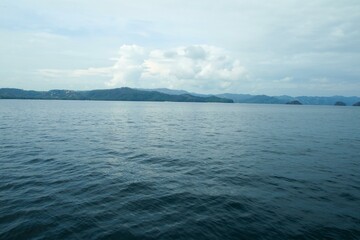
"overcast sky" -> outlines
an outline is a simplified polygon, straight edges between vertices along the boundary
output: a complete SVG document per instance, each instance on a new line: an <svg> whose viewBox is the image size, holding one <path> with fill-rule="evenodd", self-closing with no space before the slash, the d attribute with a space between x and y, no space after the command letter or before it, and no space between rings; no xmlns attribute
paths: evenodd
<svg viewBox="0 0 360 240"><path fill-rule="evenodd" d="M78 90L123 87L182 89L202 93L221 93L225 92L276 95L318 95L322 96L337 95L360 95L360 0L271 0L267 1L247 0L155 0L147 1L133 0L129 1L117 0L1 0L0 8L0 87L11 87L40 90L59 89L73 89Z"/></svg>

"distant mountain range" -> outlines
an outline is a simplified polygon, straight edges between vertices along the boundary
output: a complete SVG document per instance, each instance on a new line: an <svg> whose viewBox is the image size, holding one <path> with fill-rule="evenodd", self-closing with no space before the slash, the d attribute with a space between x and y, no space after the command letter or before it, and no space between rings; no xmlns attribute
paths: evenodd
<svg viewBox="0 0 360 240"><path fill-rule="evenodd" d="M26 90L11 88L0 88L0 99L48 99L71 100L102 100L125 101L158 101L181 102L197 102L246 103L273 104L283 104L297 101L305 105L355 105L360 104L360 97L352 96L354 97L334 96L328 97L306 96L293 97L285 95L279 96L240 94L227 93L214 95L193 93L182 90L175 90L163 88L151 89L137 89L124 87L122 88L84 91L62 90L38 91Z"/></svg>
<svg viewBox="0 0 360 240"><path fill-rule="evenodd" d="M157 91L147 91L123 87L122 88L99 90L83 91L61 90L39 91L28 91L20 89L8 88L4 88L0 89L0 99L40 99L63 100L102 100L125 101L158 101L181 102L210 102L233 103L233 100L214 96L207 96L201 97L185 93L183 94L168 94Z"/></svg>
<svg viewBox="0 0 360 240"><path fill-rule="evenodd" d="M304 105L335 105L336 102L342 102L348 105L352 105L360 102L360 97L352 96L353 97L335 96L326 97L310 96L303 96L293 97L285 95L279 96L255 95L245 94L241 94L226 93L222 94L217 94L213 96L215 96L232 100L236 103L248 103L271 104L283 104L288 103L294 101L298 101ZM142 89L148 91L156 91L174 95L183 94L192 94L190 95L205 97L210 95L193 93L181 90L174 90L163 88L156 89Z"/></svg>

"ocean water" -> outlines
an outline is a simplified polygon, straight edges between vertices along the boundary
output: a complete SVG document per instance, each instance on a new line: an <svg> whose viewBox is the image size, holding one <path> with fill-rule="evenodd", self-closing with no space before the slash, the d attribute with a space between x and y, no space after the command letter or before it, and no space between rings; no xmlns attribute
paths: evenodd
<svg viewBox="0 0 360 240"><path fill-rule="evenodd" d="M360 239L360 108L354 107L235 104L79 101L0 100L0 239Z"/></svg>

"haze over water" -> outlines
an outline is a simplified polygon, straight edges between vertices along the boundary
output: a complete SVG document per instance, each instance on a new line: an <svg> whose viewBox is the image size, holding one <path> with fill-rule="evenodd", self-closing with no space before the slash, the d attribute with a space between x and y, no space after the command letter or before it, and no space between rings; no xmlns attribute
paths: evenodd
<svg viewBox="0 0 360 240"><path fill-rule="evenodd" d="M0 100L0 239L279 239L358 239L360 235L360 108L354 107L183 103L126 102Z"/></svg>

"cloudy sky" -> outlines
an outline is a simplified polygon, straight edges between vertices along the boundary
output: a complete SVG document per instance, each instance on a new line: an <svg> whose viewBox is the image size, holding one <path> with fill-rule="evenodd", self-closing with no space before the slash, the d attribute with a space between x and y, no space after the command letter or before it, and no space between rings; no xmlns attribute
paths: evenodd
<svg viewBox="0 0 360 240"><path fill-rule="evenodd" d="M143 88L164 88L181 89L202 93L220 93L224 92L277 95L319 95L323 96L336 95L360 95L360 0L268 0L222 0L155 0L147 1L133 0L129 1L121 0L1 0L0 8L0 87L11 87L40 90L59 89L74 89L78 90L111 88L124 86Z"/></svg>

